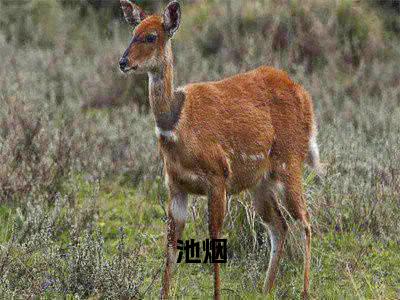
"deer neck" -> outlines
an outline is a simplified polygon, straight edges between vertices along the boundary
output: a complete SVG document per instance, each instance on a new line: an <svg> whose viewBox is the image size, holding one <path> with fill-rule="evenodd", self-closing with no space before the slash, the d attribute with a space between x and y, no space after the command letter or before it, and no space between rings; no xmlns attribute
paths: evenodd
<svg viewBox="0 0 400 300"><path fill-rule="evenodd" d="M148 72L149 80L149 95L150 105L157 124L162 123L166 115L169 115L173 113L175 103L173 77L173 66L172 53L169 45L167 45L166 54L167 54L161 67L154 70Z"/></svg>
<svg viewBox="0 0 400 300"><path fill-rule="evenodd" d="M173 69L172 65L165 65L162 69L155 71L149 72L149 95L150 105L153 113L156 119L161 114L166 113L170 111L173 100L173 93L174 89L173 82Z"/></svg>

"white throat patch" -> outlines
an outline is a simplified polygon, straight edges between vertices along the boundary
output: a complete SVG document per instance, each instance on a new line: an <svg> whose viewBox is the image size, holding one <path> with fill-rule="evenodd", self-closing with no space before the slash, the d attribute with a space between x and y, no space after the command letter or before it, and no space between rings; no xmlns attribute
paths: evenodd
<svg viewBox="0 0 400 300"><path fill-rule="evenodd" d="M178 141L178 137L174 131L175 130L164 130L158 127L156 127L155 130L155 132L158 138L162 137L170 141L176 142Z"/></svg>

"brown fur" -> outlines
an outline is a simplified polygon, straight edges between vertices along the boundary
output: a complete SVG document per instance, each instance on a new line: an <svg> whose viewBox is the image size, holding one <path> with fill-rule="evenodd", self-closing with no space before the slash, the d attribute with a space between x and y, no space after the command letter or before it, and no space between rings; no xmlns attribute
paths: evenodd
<svg viewBox="0 0 400 300"><path fill-rule="evenodd" d="M302 188L302 164L309 155L310 139L315 129L312 102L307 92L299 85L293 82L285 72L269 67L263 67L219 81L188 84L178 92L174 92L172 53L170 41L165 29L165 16L150 16L143 20L133 32L134 39L139 40L154 31L158 37L155 43L132 43L127 50L130 66L149 73L149 93L150 103L159 132L159 148L163 158L170 196L166 265L163 280L162 298L168 298L171 272L176 252L176 242L181 236L184 227L187 193L207 195L209 200L210 234L211 238L219 238L225 213L226 192L236 193L249 188L255 188L255 208L270 229L271 239L277 240L276 253L272 253L265 285L265 293L272 289L287 229L287 225L279 210L277 202L277 186L283 185L287 208L293 217L300 220L304 226L306 235L305 267L303 296L307 295L309 283L311 229ZM215 299L220 297L219 264L214 264ZM174 7L169 6L165 12L178 19L175 2ZM316 159L315 166L320 162Z"/></svg>

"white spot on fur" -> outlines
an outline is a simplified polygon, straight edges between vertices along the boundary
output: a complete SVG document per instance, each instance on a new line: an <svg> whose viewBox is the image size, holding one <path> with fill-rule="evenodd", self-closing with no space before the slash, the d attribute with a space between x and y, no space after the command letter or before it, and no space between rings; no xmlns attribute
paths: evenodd
<svg viewBox="0 0 400 300"><path fill-rule="evenodd" d="M266 281L270 274L272 266L275 262L274 262L277 258L278 252L278 248L279 236L276 230L273 226L269 225L268 228L269 235L271 247L270 252L269 265L268 267Z"/></svg>
<svg viewBox="0 0 400 300"><path fill-rule="evenodd" d="M265 155L263 153L259 153L261 154L251 155L249 156L251 160L258 161L263 160L265 159Z"/></svg>
<svg viewBox="0 0 400 300"><path fill-rule="evenodd" d="M277 230L272 224L269 224L268 229L271 247L270 252L269 264L267 272L267 275L264 282L264 287L266 287L268 283L268 279L275 274L271 274L271 273L276 266L278 257L278 246L281 242L280 240L281 238L278 231Z"/></svg>
<svg viewBox="0 0 400 300"><path fill-rule="evenodd" d="M191 180L193 181L197 181L199 178L199 176L193 173L189 173L189 175L188 175Z"/></svg>
<svg viewBox="0 0 400 300"><path fill-rule="evenodd" d="M169 184L169 176L166 172L165 175L165 186L167 186L168 188Z"/></svg>
<svg viewBox="0 0 400 300"><path fill-rule="evenodd" d="M163 137L171 141L176 142L178 141L178 137L174 131L175 130L164 130L158 127L156 127L155 132L158 138Z"/></svg>
<svg viewBox="0 0 400 300"><path fill-rule="evenodd" d="M286 167L286 163L283 163L282 166L282 167L285 171Z"/></svg>
<svg viewBox="0 0 400 300"><path fill-rule="evenodd" d="M186 93L186 87L185 86L181 86L177 88L176 89L177 92L181 92Z"/></svg>
<svg viewBox="0 0 400 300"><path fill-rule="evenodd" d="M319 148L317 142L317 132L315 126L313 126L313 130L311 132L309 143L309 151L311 166L315 168L316 167L318 167L320 158L319 157Z"/></svg>
<svg viewBox="0 0 400 300"><path fill-rule="evenodd" d="M187 218L187 196L185 195L179 195L172 198L171 209L172 217L178 222L185 222Z"/></svg>
<svg viewBox="0 0 400 300"><path fill-rule="evenodd" d="M285 189L285 188L283 183L279 181L277 181L275 186L276 188L277 193L281 194L279 195L284 195Z"/></svg>
<svg viewBox="0 0 400 300"><path fill-rule="evenodd" d="M240 155L243 161L244 160L249 160L258 161L263 160L265 159L265 155L262 153L249 155L245 153L241 153Z"/></svg>
<svg viewBox="0 0 400 300"><path fill-rule="evenodd" d="M278 235L275 231L270 225L268 228L268 229L270 240L271 246L270 261L270 263L275 255L276 255L277 251L277 243Z"/></svg>

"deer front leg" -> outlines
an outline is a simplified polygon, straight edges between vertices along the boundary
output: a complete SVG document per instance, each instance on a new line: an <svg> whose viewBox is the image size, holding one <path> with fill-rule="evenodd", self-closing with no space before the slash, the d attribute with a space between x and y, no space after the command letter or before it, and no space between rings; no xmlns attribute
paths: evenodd
<svg viewBox="0 0 400 300"><path fill-rule="evenodd" d="M219 238L223 223L225 214L226 202L226 189L223 181L217 181L212 187L209 196L209 201L208 205L209 211L209 227L210 235L211 239L217 239ZM220 263L213 263L214 275L214 299L220 299L220 290L221 292L220 284Z"/></svg>
<svg viewBox="0 0 400 300"><path fill-rule="evenodd" d="M177 246L177 240L181 239L187 216L187 194L183 192L177 192L173 190L170 190L170 200L168 210L167 235L166 252L166 263L164 272L163 277L161 295L161 299L167 299L168 297L172 272L172 269L176 262Z"/></svg>

